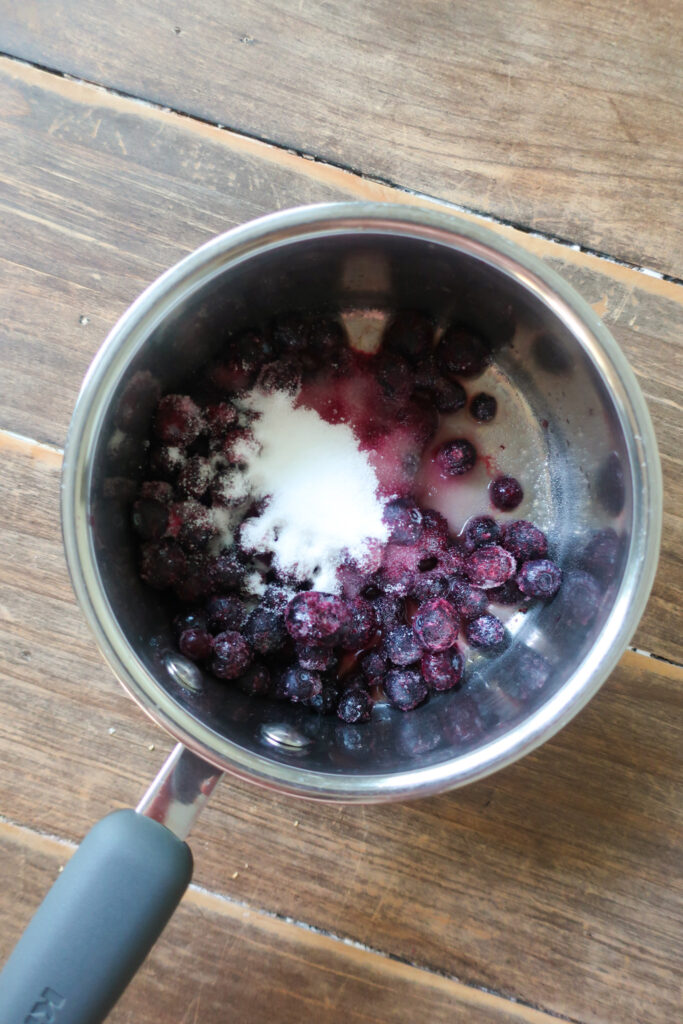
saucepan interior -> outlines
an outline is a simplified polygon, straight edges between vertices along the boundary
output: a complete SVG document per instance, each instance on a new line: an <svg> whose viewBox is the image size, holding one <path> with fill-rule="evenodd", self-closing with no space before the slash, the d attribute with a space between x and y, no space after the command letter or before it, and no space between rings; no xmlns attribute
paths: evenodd
<svg viewBox="0 0 683 1024"><path fill-rule="evenodd" d="M77 594L107 659L127 690L168 731L219 767L287 791L326 799L373 800L437 791L480 777L520 756L553 733L583 705L609 673L634 630L651 585L658 547L661 494L658 458L650 421L634 377L610 334L568 285L530 256L488 232L447 215L373 204L340 204L278 213L223 235L188 257L149 288L111 332L83 384L68 440L63 481L63 521L67 555ZM143 466L157 389L187 392L189 380L245 328L261 328L284 312L324 310L345 320L350 331L376 333L392 309L415 308L430 313L441 327L458 318L479 330L497 351L494 364L475 385L498 396L500 413L482 441L500 471L523 479L526 499L510 518L531 519L546 531L567 580L582 580L588 570L595 584L593 610L583 616L571 594L511 616L507 624L512 641L502 656L470 658L464 688L435 696L410 714L380 705L367 725L349 726L290 704L250 698L185 661L174 648L166 602L139 582L129 514ZM586 551L597 531L606 530L617 538L609 571L587 562ZM468 728L466 708L476 708L478 729Z"/></svg>

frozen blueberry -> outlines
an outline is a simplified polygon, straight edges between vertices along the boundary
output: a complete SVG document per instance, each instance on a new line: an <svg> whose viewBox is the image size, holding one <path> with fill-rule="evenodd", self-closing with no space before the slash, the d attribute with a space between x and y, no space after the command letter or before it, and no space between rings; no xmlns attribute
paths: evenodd
<svg viewBox="0 0 683 1024"><path fill-rule="evenodd" d="M271 679L269 669L262 663L258 662L250 665L244 673L237 678L236 683L240 690L249 696L253 697L260 696L265 696L269 694L271 689Z"/></svg>
<svg viewBox="0 0 683 1024"><path fill-rule="evenodd" d="M153 499L141 498L133 505L132 520L133 526L137 534L143 541L160 540L166 531L168 522L168 505Z"/></svg>
<svg viewBox="0 0 683 1024"><path fill-rule="evenodd" d="M458 626L456 609L448 601L442 598L436 598L421 604L418 608L413 621L413 628L423 647L431 651L444 651L454 645L458 635Z"/></svg>
<svg viewBox="0 0 683 1024"><path fill-rule="evenodd" d="M500 542L502 546L512 554L519 563L534 559L543 558L547 555L548 547L547 536L533 524L524 520L519 520L504 525Z"/></svg>
<svg viewBox="0 0 683 1024"><path fill-rule="evenodd" d="M375 359L375 372L382 396L390 407L403 407L410 397L413 387L413 372L407 361L397 355L380 353Z"/></svg>
<svg viewBox="0 0 683 1024"><path fill-rule="evenodd" d="M440 555L448 546L450 538L449 524L445 517L435 510L427 508L422 510L423 524L423 531L419 542L426 555Z"/></svg>
<svg viewBox="0 0 683 1024"><path fill-rule="evenodd" d="M445 376L437 360L430 354L426 359L422 360L416 369L414 379L415 396L418 401L431 403L440 413L451 413L457 411L465 406L467 399L465 390L459 381Z"/></svg>
<svg viewBox="0 0 683 1024"><path fill-rule="evenodd" d="M296 667L291 667L284 670L277 680L275 688L275 695L280 699L289 700L294 703L310 700L322 692L322 680L319 673Z"/></svg>
<svg viewBox="0 0 683 1024"><path fill-rule="evenodd" d="M389 530L389 542L400 545L412 545L419 541L423 531L423 514L419 507L410 499L400 498L389 502L384 509L383 520Z"/></svg>
<svg viewBox="0 0 683 1024"><path fill-rule="evenodd" d="M462 534L462 540L465 551L470 554L476 549L485 545L497 543L501 532L500 528L496 521L490 516L476 516L468 519Z"/></svg>
<svg viewBox="0 0 683 1024"><path fill-rule="evenodd" d="M331 648L301 643L296 645L297 660L300 667L308 670L319 671L325 671L329 669L335 661L335 656Z"/></svg>
<svg viewBox="0 0 683 1024"><path fill-rule="evenodd" d="M384 643L384 651L391 662L397 665L405 666L417 661L422 653L422 645L412 629L407 626L400 625L394 627L387 633Z"/></svg>
<svg viewBox="0 0 683 1024"><path fill-rule="evenodd" d="M468 643L472 646L478 648L491 648L500 647L505 639L505 629L502 622L492 614L485 614L469 622L466 627L466 635Z"/></svg>
<svg viewBox="0 0 683 1024"><path fill-rule="evenodd" d="M249 613L244 628L244 633L255 650L262 655L271 654L283 648L287 642L288 636L283 613L260 604Z"/></svg>
<svg viewBox="0 0 683 1024"><path fill-rule="evenodd" d="M213 648L213 638L208 631L196 628L188 628L181 633L178 643L179 649L182 654L194 661L201 661L205 660L211 656Z"/></svg>
<svg viewBox="0 0 683 1024"><path fill-rule="evenodd" d="M348 622L343 628L339 642L342 647L348 650L357 650L367 646L375 634L377 627L377 620L375 611L372 605L361 596L346 602L350 617Z"/></svg>
<svg viewBox="0 0 683 1024"><path fill-rule="evenodd" d="M170 446L188 447L199 435L203 426L203 422L200 410L189 396L173 394L163 397L158 405L154 423L154 432L157 438L163 443Z"/></svg>
<svg viewBox="0 0 683 1024"><path fill-rule="evenodd" d="M426 314L416 311L405 310L400 312L393 316L386 326L382 340L383 348L398 353L406 359L412 362L416 361L423 353L431 348L434 336L434 323Z"/></svg>
<svg viewBox="0 0 683 1024"><path fill-rule="evenodd" d="M335 595L314 591L307 591L298 594L288 603L285 615L286 627L292 637L296 640L327 646L332 646L339 642L351 618L347 603Z"/></svg>
<svg viewBox="0 0 683 1024"><path fill-rule="evenodd" d="M194 455L188 459L178 475L177 486L181 494L187 497L199 499L205 494L213 478L213 471L208 459L200 455Z"/></svg>
<svg viewBox="0 0 683 1024"><path fill-rule="evenodd" d="M228 630L241 630L247 618L247 609L241 600L233 595L212 596L207 603L206 608L208 627L213 633L219 633Z"/></svg>
<svg viewBox="0 0 683 1024"><path fill-rule="evenodd" d="M434 456L435 461L443 477L447 478L462 475L472 470L476 462L476 449L470 441L464 438L456 438L441 445Z"/></svg>
<svg viewBox="0 0 683 1024"><path fill-rule="evenodd" d="M469 408L472 415L478 422L489 422L495 417L497 410L497 399L492 395L481 392L471 398Z"/></svg>
<svg viewBox="0 0 683 1024"><path fill-rule="evenodd" d="M233 430L237 425L238 421L238 415L235 407L232 403L225 401L207 407L205 411L205 420L209 435L211 439L217 442L221 442L229 432Z"/></svg>
<svg viewBox="0 0 683 1024"><path fill-rule="evenodd" d="M491 363L491 350L488 344L481 337L462 325L454 324L445 330L438 347L439 353L447 369L456 376L471 377L479 375Z"/></svg>
<svg viewBox="0 0 683 1024"><path fill-rule="evenodd" d="M556 594L560 587L562 579L562 573L558 566L546 559L526 561L516 576L517 584L522 593L533 598L547 599Z"/></svg>
<svg viewBox="0 0 683 1024"><path fill-rule="evenodd" d="M435 598L446 597L448 593L448 578L438 569L433 569L435 570L422 572L414 579L411 590L410 596L421 603L431 600Z"/></svg>
<svg viewBox="0 0 683 1024"><path fill-rule="evenodd" d="M411 710L425 701L429 693L428 686L420 673L414 670L402 669L392 669L387 674L384 680L384 690L388 699L393 706L403 711Z"/></svg>
<svg viewBox="0 0 683 1024"><path fill-rule="evenodd" d="M217 528L209 510L194 498L171 504L169 509L168 532L175 537L185 550L194 553L203 551L212 537L216 535Z"/></svg>
<svg viewBox="0 0 683 1024"><path fill-rule="evenodd" d="M239 588L244 580L245 568L236 551L230 550L207 560L206 569L212 588L217 591Z"/></svg>
<svg viewBox="0 0 683 1024"><path fill-rule="evenodd" d="M520 605L525 602L525 596L519 589L515 579L511 578L500 586L487 590L486 592L489 602L507 606Z"/></svg>
<svg viewBox="0 0 683 1024"><path fill-rule="evenodd" d="M174 499L174 489L168 481L152 480L142 482L140 489L140 498L152 500L167 505L171 504Z"/></svg>
<svg viewBox="0 0 683 1024"><path fill-rule="evenodd" d="M371 686L382 681L387 669L387 661L379 651L374 650L368 652L361 657L360 662L360 667L363 674Z"/></svg>
<svg viewBox="0 0 683 1024"><path fill-rule="evenodd" d="M211 671L218 677L224 679L235 679L243 673L250 663L253 656L252 651L246 640L239 632L231 630L220 633L214 637L213 644L214 653L211 664Z"/></svg>
<svg viewBox="0 0 683 1024"><path fill-rule="evenodd" d="M476 587L464 580L454 579L449 584L448 596L450 601L454 606L459 616L467 621L478 617L486 611L491 591L487 592L480 588Z"/></svg>
<svg viewBox="0 0 683 1024"><path fill-rule="evenodd" d="M448 650L439 652L429 651L424 654L421 661L422 676L432 689L440 692L452 689L459 683L462 677L464 666L464 658L456 646Z"/></svg>
<svg viewBox="0 0 683 1024"><path fill-rule="evenodd" d="M339 686L335 680L323 679L321 691L302 701L305 706L315 711L321 715L330 715L335 713L338 705L340 693Z"/></svg>
<svg viewBox="0 0 683 1024"><path fill-rule="evenodd" d="M490 484L489 491L492 503L495 507L503 511L510 511L519 506L524 496L522 488L518 481L514 477L502 475L498 477Z"/></svg>
<svg viewBox="0 0 683 1024"><path fill-rule="evenodd" d="M499 545L489 544L475 550L468 558L466 564L466 571L471 582L484 590L499 586L515 575L516 569L516 561L511 554Z"/></svg>
<svg viewBox="0 0 683 1024"><path fill-rule="evenodd" d="M181 548L172 540L166 540L157 544L152 542L142 545L141 554L140 577L147 583L156 589L162 590L170 588L181 580L186 573L187 565L187 559Z"/></svg>
<svg viewBox="0 0 683 1024"><path fill-rule="evenodd" d="M348 724L354 724L367 721L370 719L372 708L372 701L366 690L354 688L346 691L342 694L337 707L337 715L344 722Z"/></svg>
<svg viewBox="0 0 683 1024"><path fill-rule="evenodd" d="M381 594L370 602L374 608L378 624L382 629L387 630L403 621L404 613L404 603L402 599L391 595Z"/></svg>

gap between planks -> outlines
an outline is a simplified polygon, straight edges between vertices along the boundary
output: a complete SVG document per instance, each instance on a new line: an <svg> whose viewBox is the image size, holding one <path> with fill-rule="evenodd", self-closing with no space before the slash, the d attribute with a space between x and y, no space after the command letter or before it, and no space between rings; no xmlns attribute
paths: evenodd
<svg viewBox="0 0 683 1024"><path fill-rule="evenodd" d="M388 984L393 980L425 986L477 1011L498 1011L523 1024L576 1024L572 1019L539 1009L503 995L463 983L457 979L399 959L350 939L325 932L303 922L277 915L191 883L182 900L198 909L217 914L239 924L246 924L259 929L275 941L291 939L294 934L298 944L306 950L331 953L346 958L350 969L372 965L372 970ZM76 851L77 845L61 837L41 832L9 820L0 815L0 837L41 855L65 861Z"/></svg>
<svg viewBox="0 0 683 1024"><path fill-rule="evenodd" d="M161 124L176 124L181 119L184 127L199 136L221 143L236 153L280 166L346 192L351 198L364 201L397 203L456 214L469 222L484 225L494 232L514 241L540 258L560 258L576 265L590 268L621 283L636 285L644 291L683 304L683 281L647 268L633 265L558 237L552 237L459 205L415 191L396 183L362 176L360 172L319 159L313 154L300 153L191 115L118 90L74 77L55 69L34 64L0 51L0 72L10 79L51 92L71 102L97 106L122 114L134 108L136 114Z"/></svg>
<svg viewBox="0 0 683 1024"><path fill-rule="evenodd" d="M0 428L0 451L9 454L16 454L43 464L52 469L60 470L63 460L63 449L41 442L11 431ZM681 665L639 648L629 647L624 653L621 660L628 664L635 664L635 659L639 659L639 666L642 666L642 659L647 658L655 660L659 671L674 678L678 678L683 669Z"/></svg>

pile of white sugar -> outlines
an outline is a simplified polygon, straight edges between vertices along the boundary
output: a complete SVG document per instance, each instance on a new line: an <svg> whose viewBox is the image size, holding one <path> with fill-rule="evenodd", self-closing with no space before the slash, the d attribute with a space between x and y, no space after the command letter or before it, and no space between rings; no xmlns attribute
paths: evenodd
<svg viewBox="0 0 683 1024"><path fill-rule="evenodd" d="M389 533L382 519L384 502L378 495L378 481L365 453L360 450L357 438L348 424L328 424L314 410L295 406L296 396L282 391L265 392L255 389L240 400L240 406L256 414L250 426L253 437L242 441L235 451L243 465L244 482L252 499L266 499L263 510L258 516L245 520L241 532L243 547L256 553L271 552L273 568L301 581L312 580L315 589L327 592L339 592L336 569L347 556L362 566L370 559L373 542L385 542Z"/></svg>

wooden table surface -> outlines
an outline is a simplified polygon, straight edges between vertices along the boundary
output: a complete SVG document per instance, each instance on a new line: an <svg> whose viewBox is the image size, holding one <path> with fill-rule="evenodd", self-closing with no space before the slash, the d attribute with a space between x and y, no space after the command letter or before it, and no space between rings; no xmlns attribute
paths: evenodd
<svg viewBox="0 0 683 1024"><path fill-rule="evenodd" d="M171 743L125 696L100 658L70 589L57 518L61 449L81 378L109 328L141 290L168 266L216 233L270 210L327 199L366 198L452 208L516 241L562 272L603 317L630 359L648 401L660 445L665 483L662 555L652 597L630 648L597 697L566 729L537 752L491 778L451 794L396 806L344 807L302 803L230 781L221 786L192 834L196 878L177 915L110 1018L116 1024L346 1022L669 1024L681 1019L683 660L680 626L683 483L681 401L681 87L683 8L678 0L493 0L405 3L387 0L155 3L148 0L0 0L0 312L0 960L5 958L48 884L91 824L108 809L135 804Z"/></svg>

